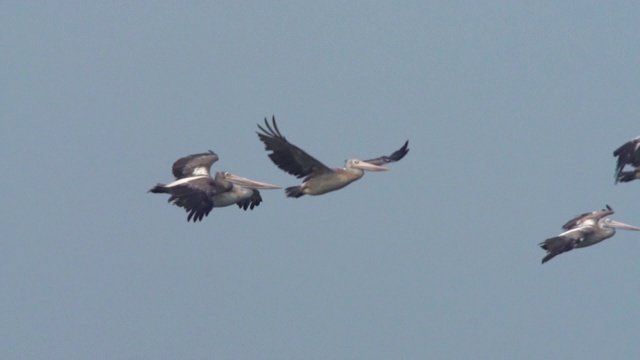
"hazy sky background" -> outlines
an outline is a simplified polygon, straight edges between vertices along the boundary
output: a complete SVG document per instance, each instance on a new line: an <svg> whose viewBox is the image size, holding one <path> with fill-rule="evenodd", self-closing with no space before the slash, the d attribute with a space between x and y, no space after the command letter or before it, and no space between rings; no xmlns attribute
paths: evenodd
<svg viewBox="0 0 640 360"><path fill-rule="evenodd" d="M612 205L617 220L640 226L640 182L615 185L613 149L640 133L640 5L629 2L413 2L151 2L8 2L0 4L0 114L0 142L4 161L0 265L0 358L16 359L640 359L638 336L640 317L640 234L622 231L604 244L563 254L542 267L539 242L560 232L560 226L574 215ZM386 173L369 173L348 188L319 197L285 198L282 190L262 191L264 203L247 213L235 207L216 209L201 223L187 223L185 211L167 204L166 197L145 192L156 183L172 181L171 165L178 157L211 149L221 157L212 168L287 187L300 182L272 165L256 135L256 124L274 113L284 136L330 166L341 166L347 158L368 158L390 153L410 139L410 154Z"/></svg>

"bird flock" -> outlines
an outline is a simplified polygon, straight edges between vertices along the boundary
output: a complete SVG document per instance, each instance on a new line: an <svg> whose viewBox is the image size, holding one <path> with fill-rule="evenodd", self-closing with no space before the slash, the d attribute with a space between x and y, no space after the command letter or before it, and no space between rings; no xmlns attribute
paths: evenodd
<svg viewBox="0 0 640 360"><path fill-rule="evenodd" d="M252 209L263 202L259 189L280 189L282 187L237 176L225 171L216 172L212 178L210 171L212 164L219 159L217 154L210 150L208 152L189 155L181 158L174 162L171 170L176 180L167 184L158 184L148 191L152 193L165 193L170 195L168 202L184 209L187 213L187 221L199 222L209 214L214 207L225 207L235 204L243 210ZM270 159L281 170L303 180L300 185L285 188L286 197L297 198L307 195L317 196L340 189L363 177L365 171L388 171L387 164L399 161L409 153L408 140L400 148L389 155L366 160L348 159L342 168L330 168L285 138L279 130L274 116L270 123L265 117L263 125L258 124L258 138L264 145ZM584 213L573 218L562 226L563 232L540 243L540 247L547 252L542 261L542 265L561 253L593 245L612 237L618 229L640 231L640 228L607 218L615 211L607 204L603 210ZM640 179L640 135L619 147L612 153L617 159L615 173L615 183L632 181Z"/></svg>
<svg viewBox="0 0 640 360"><path fill-rule="evenodd" d="M615 211L607 204L605 209L581 214L568 221L561 227L565 231L558 235L547 239L539 244L542 249L546 250L547 254L542 260L543 264L560 254L579 248L590 246L612 237L618 229L640 231L639 227L622 223L608 218ZM617 159L615 174L615 183L622 182L629 182L640 178L640 135L622 145L612 153ZM632 170L624 171L625 167L632 167Z"/></svg>
<svg viewBox="0 0 640 360"><path fill-rule="evenodd" d="M219 159L217 154L210 150L209 152L189 155L181 158L174 162L172 169L175 180L168 184L158 184L147 192L171 194L167 202L183 208L188 213L187 221L200 222L215 207L223 207L235 204L245 210L254 208L263 201L258 189L278 189L282 187L237 176L227 172L217 172L213 178L210 173L211 166ZM258 137L264 144L266 150L271 152L269 157L277 167L290 174L303 179L302 185L285 188L286 197L298 198L304 195L319 195L340 189L361 178L365 171L385 171L389 169L383 165L401 160L409 152L408 139L401 148L389 155L366 160L348 159L343 168L330 168L287 140L279 130L274 116L270 124L265 117L264 126L259 125Z"/></svg>

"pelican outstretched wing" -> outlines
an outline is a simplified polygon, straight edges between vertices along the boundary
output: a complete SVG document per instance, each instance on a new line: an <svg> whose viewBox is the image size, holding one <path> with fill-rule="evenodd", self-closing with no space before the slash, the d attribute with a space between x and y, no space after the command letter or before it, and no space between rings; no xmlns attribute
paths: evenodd
<svg viewBox="0 0 640 360"><path fill-rule="evenodd" d="M565 252L575 249L580 242L583 241L586 236L596 230L591 226L584 226L586 227L577 228L567 231L555 237L549 238L539 244L542 249L546 250L547 254L542 260L542 264L550 260L554 257Z"/></svg>
<svg viewBox="0 0 640 360"><path fill-rule="evenodd" d="M200 221L211 212L214 206L213 202L209 196L201 192L192 192L188 193L185 193L179 196L173 195L169 198L169 202L185 209L188 214L187 221L191 221L193 218L193 222Z"/></svg>
<svg viewBox="0 0 640 360"><path fill-rule="evenodd" d="M570 220L561 227L565 230L569 230L581 226L588 224L592 225L602 218L610 215L614 213L613 209L608 205L606 205L606 208L600 211L595 211L581 214L577 216Z"/></svg>
<svg viewBox="0 0 640 360"><path fill-rule="evenodd" d="M215 163L219 158L213 151L209 150L209 152L189 155L181 158L174 162L172 169L173 175L178 179L196 175L210 175L210 169L213 163Z"/></svg>
<svg viewBox="0 0 640 360"><path fill-rule="evenodd" d="M364 160L365 162L370 163L376 165L382 165L401 160L409 151L408 144L408 139L403 146L399 149L395 151L389 156L380 156L380 157L368 160Z"/></svg>
<svg viewBox="0 0 640 360"><path fill-rule="evenodd" d="M187 221L193 220L195 222L200 221L211 212L214 206L213 197L217 194L227 191L224 187L218 184L209 177L204 178L196 179L175 186L171 186L170 191L171 195L168 202L180 207L184 208L188 215Z"/></svg>
<svg viewBox="0 0 640 360"><path fill-rule="evenodd" d="M257 125L262 132L258 132L259 139L265 144L265 149L272 152L268 156L279 168L286 172L299 178L306 177L317 174L334 171L295 145L291 143L280 133L276 123L275 117L273 117L271 126L265 117L265 128L260 125Z"/></svg>

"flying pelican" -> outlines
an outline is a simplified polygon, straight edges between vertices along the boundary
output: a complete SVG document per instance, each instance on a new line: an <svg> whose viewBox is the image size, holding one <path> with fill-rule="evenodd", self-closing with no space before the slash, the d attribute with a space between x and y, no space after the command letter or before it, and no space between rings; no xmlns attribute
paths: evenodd
<svg viewBox="0 0 640 360"><path fill-rule="evenodd" d="M615 179L615 183L622 182L629 182L636 179L640 179L640 136L639 136L627 142L614 151L613 156L618 157L616 166ZM632 166L636 169L629 171L622 171L626 165Z"/></svg>
<svg viewBox="0 0 640 360"><path fill-rule="evenodd" d="M590 246L598 243L611 237L615 234L616 229L633 230L638 231L640 228L609 219L608 216L614 213L610 206L606 204L606 209L582 214L575 217L562 226L565 231L557 236L547 239L539 244L543 249L547 251L547 255L542 260L543 264L559 254L578 248Z"/></svg>
<svg viewBox="0 0 640 360"><path fill-rule="evenodd" d="M227 172L217 172L213 179L210 174L210 169L213 163L219 159L217 155L209 149L209 152L190 155L179 159L173 164L172 171L176 180L168 184L158 184L148 191L152 193L167 193L171 195L167 201L185 209L188 214L187 221L193 220L193 222L200 221L215 207L223 207L235 204L245 210L252 209L263 201L258 189L279 189L280 187L240 177Z"/></svg>
<svg viewBox="0 0 640 360"><path fill-rule="evenodd" d="M399 149L388 156L383 156L365 161L354 159L347 160L344 168L337 168L331 169L295 145L287 141L285 137L281 134L273 117L271 126L265 117L265 128L257 124L262 133L258 132L259 139L265 144L265 149L272 152L268 155L274 163L282 170L299 178L305 178L300 186L293 186L285 189L287 197L298 198L306 194L311 195L319 195L340 189L359 179L364 175L364 171L384 171L389 169L380 165L401 160L408 152L408 141Z"/></svg>

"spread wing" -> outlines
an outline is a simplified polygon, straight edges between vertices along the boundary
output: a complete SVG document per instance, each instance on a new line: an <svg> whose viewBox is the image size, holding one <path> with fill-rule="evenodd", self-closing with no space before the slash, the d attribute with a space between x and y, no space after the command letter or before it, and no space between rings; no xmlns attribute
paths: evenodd
<svg viewBox="0 0 640 360"><path fill-rule="evenodd" d="M365 162L370 163L376 165L382 165L401 160L409 151L408 144L408 139L403 146L399 149L395 151L389 156L380 156L380 157L368 160L364 160Z"/></svg>
<svg viewBox="0 0 640 360"><path fill-rule="evenodd" d="M617 149L613 152L613 156L617 157L617 161L615 173L616 183L622 180L621 178L623 175L622 169L627 165L630 165L634 167L640 167L640 135L624 144Z"/></svg>
<svg viewBox="0 0 640 360"><path fill-rule="evenodd" d="M214 206L213 196L226 190L214 182L211 178L201 178L168 188L167 189L171 196L167 201L177 206L184 208L188 215L187 221L200 221L211 212Z"/></svg>
<svg viewBox="0 0 640 360"><path fill-rule="evenodd" d="M258 126L262 133L258 132L259 139L265 144L265 149L272 152L269 155L270 159L282 170L299 178L306 177L317 174L334 171L295 145L287 141L285 137L280 133L276 123L275 117L273 117L271 126L265 117L265 128L258 124Z"/></svg>
<svg viewBox="0 0 640 360"><path fill-rule="evenodd" d="M570 220L561 227L565 230L568 230L585 225L589 224L594 225L599 220L604 217L608 216L614 213L613 209L608 205L606 205L606 209L599 211L595 211L579 215Z"/></svg>
<svg viewBox="0 0 640 360"><path fill-rule="evenodd" d="M586 236L594 231L594 227L589 226L577 228L565 232L555 237L549 238L539 244L542 249L546 250L547 254L542 260L543 264L559 254L573 250Z"/></svg>
<svg viewBox="0 0 640 360"><path fill-rule="evenodd" d="M189 155L179 159L173 164L172 169L173 174L177 180L178 179L196 175L210 175L210 169L213 163L219 159L216 153L209 150L209 152Z"/></svg>

